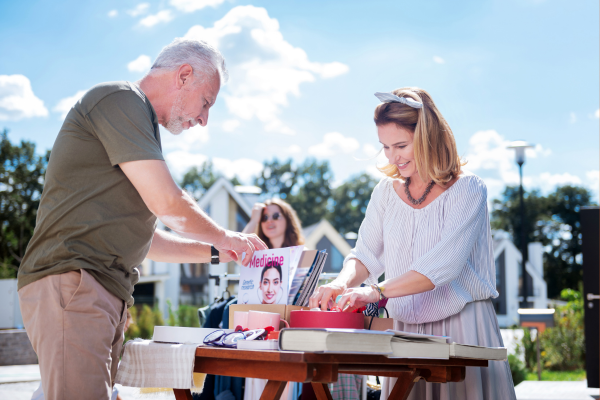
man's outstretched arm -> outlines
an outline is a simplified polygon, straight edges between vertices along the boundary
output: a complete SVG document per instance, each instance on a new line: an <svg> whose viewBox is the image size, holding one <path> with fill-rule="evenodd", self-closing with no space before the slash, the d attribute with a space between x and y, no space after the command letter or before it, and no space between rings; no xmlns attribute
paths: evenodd
<svg viewBox="0 0 600 400"><path fill-rule="evenodd" d="M179 236L157 228L154 234L152 243L147 258L160 262L183 263L209 263L211 259L211 245L193 240L180 237ZM236 256L233 251L223 251L219 253L220 262L228 262L234 260Z"/></svg>
<svg viewBox="0 0 600 400"><path fill-rule="evenodd" d="M255 250L263 250L268 247L255 235L233 232L220 227L205 214L191 197L175 183L164 161L158 160L141 160L122 163L119 166L134 186L151 212L167 226L183 236L193 240L212 244L221 251L231 250L240 255L245 252L246 256L243 262L244 266L249 263Z"/></svg>

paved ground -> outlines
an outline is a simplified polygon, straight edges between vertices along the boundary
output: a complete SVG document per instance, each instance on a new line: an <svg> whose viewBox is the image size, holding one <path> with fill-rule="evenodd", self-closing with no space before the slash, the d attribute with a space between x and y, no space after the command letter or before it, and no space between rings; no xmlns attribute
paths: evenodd
<svg viewBox="0 0 600 400"><path fill-rule="evenodd" d="M600 396L600 390L587 388L586 381L565 382L535 381L524 381L516 387L517 400L598 400ZM33 392L37 389L40 383L39 369L38 365L25 365L23 366L0 366L0 400L30 400ZM137 389L117 386L123 400L137 400L141 398ZM167 399L161 395L160 399ZM158 399L156 396L151 399Z"/></svg>
<svg viewBox="0 0 600 400"><path fill-rule="evenodd" d="M590 400L599 399L600 395L600 389L587 388L587 381L524 381L515 388L518 400Z"/></svg>

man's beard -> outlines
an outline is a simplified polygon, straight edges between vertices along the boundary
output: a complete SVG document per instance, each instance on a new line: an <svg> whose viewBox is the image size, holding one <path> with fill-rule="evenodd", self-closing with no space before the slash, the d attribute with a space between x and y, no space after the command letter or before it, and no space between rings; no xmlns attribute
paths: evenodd
<svg viewBox="0 0 600 400"><path fill-rule="evenodd" d="M183 117L184 111L183 103L182 98L184 94L180 93L175 100L171 110L169 120L165 123L164 127L171 133L175 135L179 135L184 130L183 125L185 122L189 122L190 128L196 125L197 121L192 118Z"/></svg>

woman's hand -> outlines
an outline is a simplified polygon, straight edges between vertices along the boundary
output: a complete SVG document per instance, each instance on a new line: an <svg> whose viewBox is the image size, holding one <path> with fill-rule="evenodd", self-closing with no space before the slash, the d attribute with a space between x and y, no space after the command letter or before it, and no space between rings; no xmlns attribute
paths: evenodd
<svg viewBox="0 0 600 400"><path fill-rule="evenodd" d="M379 292L369 285L364 287L352 288L344 290L342 296L337 305L342 311L349 312L353 311L370 303L378 302L380 298Z"/></svg>
<svg viewBox="0 0 600 400"><path fill-rule="evenodd" d="M330 283L319 287L318 287L314 293L309 300L309 308L316 308L320 307L324 311L333 306L338 295L340 295L348 288L345 284L338 282L334 281Z"/></svg>
<svg viewBox="0 0 600 400"><path fill-rule="evenodd" d="M262 213L266 206L264 203L255 203L252 209L251 214L251 221L255 222L257 224L261 222Z"/></svg>

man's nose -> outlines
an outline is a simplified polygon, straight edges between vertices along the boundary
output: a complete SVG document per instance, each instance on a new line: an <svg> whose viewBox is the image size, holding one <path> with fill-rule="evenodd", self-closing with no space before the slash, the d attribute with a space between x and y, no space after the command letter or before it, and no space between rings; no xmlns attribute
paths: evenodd
<svg viewBox="0 0 600 400"><path fill-rule="evenodd" d="M200 125L202 126L206 126L209 114L209 111L207 110L203 112L202 112L199 118L198 119Z"/></svg>

